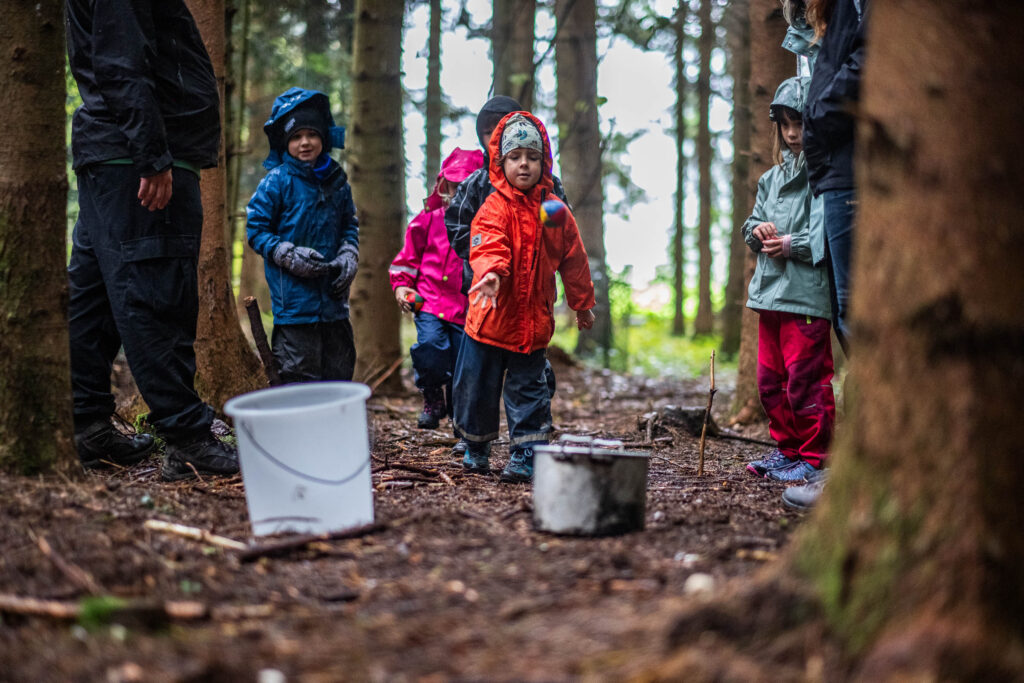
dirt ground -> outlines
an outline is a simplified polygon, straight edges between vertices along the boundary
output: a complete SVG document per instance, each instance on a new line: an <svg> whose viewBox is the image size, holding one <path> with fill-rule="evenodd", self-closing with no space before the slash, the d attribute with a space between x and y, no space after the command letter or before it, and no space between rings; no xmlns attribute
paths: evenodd
<svg viewBox="0 0 1024 683"><path fill-rule="evenodd" d="M732 439L709 439L704 476L697 476L698 439L680 430L653 433L654 445L633 445L651 453L644 531L604 538L553 536L533 528L530 486L499 484L497 475L467 475L450 453L451 433L414 429L420 403L410 395L371 399L375 514L384 529L358 538L317 543L277 556L242 562L236 551L143 528L151 518L184 524L245 542L251 541L242 478L163 484L156 456L128 470L89 472L81 482L52 479L0 479L0 599L32 598L83 611L78 615L27 616L12 608L0 608L0 679L23 681L278 681L619 680L639 675L665 656L678 611L748 581L783 550L803 516L781 506L781 486L748 475L742 465L767 450L765 446ZM637 417L665 405L705 406L708 379L681 382L633 379L559 363L554 416L558 432L643 441ZM758 675L765 680L821 678L790 650L789 661L764 661ZM89 593L122 597L137 608L108 612ZM500 467L507 456L507 443L498 442L492 464ZM724 389L714 399L719 421L730 397ZM751 438L767 438L762 424L742 432Z"/></svg>

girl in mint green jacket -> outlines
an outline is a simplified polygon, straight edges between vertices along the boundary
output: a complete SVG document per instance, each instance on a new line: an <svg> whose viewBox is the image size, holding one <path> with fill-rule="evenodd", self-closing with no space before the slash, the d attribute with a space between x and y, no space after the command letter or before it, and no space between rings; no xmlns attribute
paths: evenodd
<svg viewBox="0 0 1024 683"><path fill-rule="evenodd" d="M749 285L747 306L759 313L758 386L761 401L769 420L769 430L779 447L765 457L747 465L747 469L756 475L783 482L802 481L825 465L835 420L835 407L832 387L831 312L821 200L812 197L802 150L802 111L809 78L796 76L781 83L770 107L777 163L760 178L754 211L742 227L745 242L758 256L757 267Z"/></svg>

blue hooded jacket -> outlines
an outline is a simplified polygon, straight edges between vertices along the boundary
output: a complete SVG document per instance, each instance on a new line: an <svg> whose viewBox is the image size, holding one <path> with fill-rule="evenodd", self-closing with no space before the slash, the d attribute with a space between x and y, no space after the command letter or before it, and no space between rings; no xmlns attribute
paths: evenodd
<svg viewBox="0 0 1024 683"><path fill-rule="evenodd" d="M330 296L331 274L309 279L295 277L274 263L272 254L281 241L314 248L330 262L345 243L359 248L358 221L347 176L339 163L326 155L332 146L343 147L343 128L336 127L330 114L327 96L320 92L292 87L275 100L270 117L264 127L270 141L271 151L263 165L269 170L247 205L247 239L251 247L265 259L265 274L271 295L275 324L304 324L345 320L349 314L348 295L339 300ZM315 173L312 166L290 156L286 151L287 139L280 126L286 115L301 106L317 108L323 115L328 134L323 141L324 150L316 165L329 164L325 172Z"/></svg>

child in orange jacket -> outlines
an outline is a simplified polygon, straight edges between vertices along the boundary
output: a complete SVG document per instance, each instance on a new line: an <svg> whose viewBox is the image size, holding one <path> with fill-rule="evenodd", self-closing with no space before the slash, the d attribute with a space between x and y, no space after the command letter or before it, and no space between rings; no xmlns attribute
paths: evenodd
<svg viewBox="0 0 1024 683"><path fill-rule="evenodd" d="M545 350L554 331L555 271L561 275L568 305L577 312L577 326L589 329L593 323L594 290L587 257L574 216L565 208L565 223L552 227L540 223L540 205L552 195L550 142L543 124L529 112L513 112L502 119L489 141L489 177L495 188L476 215L471 226L470 262L474 275L463 345L456 364L454 384L454 419L456 431L469 444L462 463L469 472L489 472L490 443L499 435L499 399L504 398L510 441L510 459L500 475L505 482L529 482L533 473L533 446L547 442L551 431L550 395L544 378Z"/></svg>

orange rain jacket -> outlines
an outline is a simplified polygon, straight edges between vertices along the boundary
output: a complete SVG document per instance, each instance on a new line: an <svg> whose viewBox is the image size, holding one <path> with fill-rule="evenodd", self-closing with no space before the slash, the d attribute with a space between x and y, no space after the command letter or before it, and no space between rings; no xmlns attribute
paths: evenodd
<svg viewBox="0 0 1024 683"><path fill-rule="evenodd" d="M513 187L506 178L500 162L500 142L506 123L515 112L501 119L488 144L489 177L496 190L490 194L474 218L471 226L470 264L474 274L474 286L486 273L493 272L501 277L496 308L472 303L475 294L471 295L465 330L474 340L518 353L528 353L547 347L554 330L553 308L556 296L554 272L560 272L569 307L576 311L592 309L595 305L594 290L588 260L575 219L569 211L565 225L558 227L546 227L540 222L539 211L541 203L552 196L552 158L549 138L542 123L529 112L521 112L537 126L544 144L541 180L527 194Z"/></svg>

